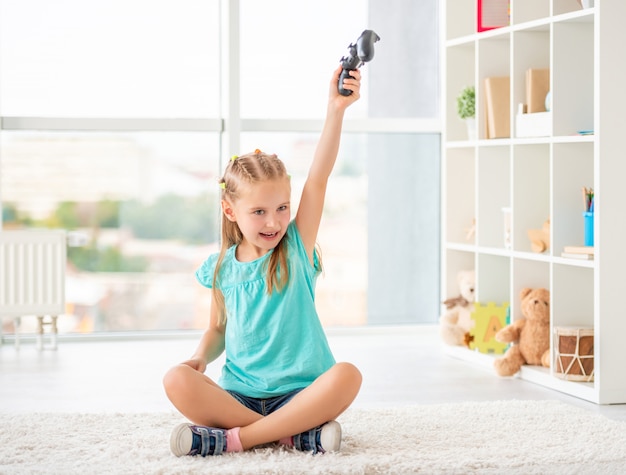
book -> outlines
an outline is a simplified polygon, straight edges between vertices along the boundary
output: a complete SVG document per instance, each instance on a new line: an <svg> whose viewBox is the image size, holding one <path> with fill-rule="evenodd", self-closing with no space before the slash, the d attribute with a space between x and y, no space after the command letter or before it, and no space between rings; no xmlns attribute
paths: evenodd
<svg viewBox="0 0 626 475"><path fill-rule="evenodd" d="M485 78L485 95L486 117L486 138L490 139L497 138L506 138L510 137L510 79L507 75L503 77L491 77Z"/></svg>
<svg viewBox="0 0 626 475"><path fill-rule="evenodd" d="M576 253L562 252L560 257L568 258L584 260L594 260L594 255L592 254Z"/></svg>
<svg viewBox="0 0 626 475"><path fill-rule="evenodd" d="M550 89L550 69L537 69L531 68L526 71L526 113L546 112L546 96Z"/></svg>
<svg viewBox="0 0 626 475"><path fill-rule="evenodd" d="M564 252L567 253L577 254L590 255L594 255L595 250L593 246L564 246Z"/></svg>

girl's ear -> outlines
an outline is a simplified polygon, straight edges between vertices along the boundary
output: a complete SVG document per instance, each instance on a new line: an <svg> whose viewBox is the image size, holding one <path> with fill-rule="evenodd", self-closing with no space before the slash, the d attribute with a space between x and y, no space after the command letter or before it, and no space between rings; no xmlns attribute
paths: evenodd
<svg viewBox="0 0 626 475"><path fill-rule="evenodd" d="M222 200L221 203L222 210L227 219L232 222L236 222L236 217L233 209L230 203L226 200Z"/></svg>

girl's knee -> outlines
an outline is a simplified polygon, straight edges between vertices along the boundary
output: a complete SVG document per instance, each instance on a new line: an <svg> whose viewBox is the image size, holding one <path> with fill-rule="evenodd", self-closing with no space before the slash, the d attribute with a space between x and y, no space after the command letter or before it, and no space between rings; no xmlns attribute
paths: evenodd
<svg viewBox="0 0 626 475"><path fill-rule="evenodd" d="M353 387L359 388L362 382L362 374L356 366L351 363L346 362L336 363L335 367L338 373L339 379Z"/></svg>
<svg viewBox="0 0 626 475"><path fill-rule="evenodd" d="M163 385L165 390L168 395L174 391L182 386L186 377L187 369L192 369L185 365L177 365L168 370L165 374L163 378Z"/></svg>

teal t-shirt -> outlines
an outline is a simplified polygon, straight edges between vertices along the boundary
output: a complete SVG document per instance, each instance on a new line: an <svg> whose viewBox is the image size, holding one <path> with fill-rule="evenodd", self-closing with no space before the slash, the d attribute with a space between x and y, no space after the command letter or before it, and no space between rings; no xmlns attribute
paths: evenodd
<svg viewBox="0 0 626 475"><path fill-rule="evenodd" d="M289 268L289 282L281 291L274 290L269 295L266 280L267 266L272 250L260 258L250 262L238 262L235 256L236 245L228 249L221 266L218 285L224 296L227 315L225 338L226 360L219 383L224 389L236 391L250 397L265 398L284 394L295 389L306 387L335 363L334 359L315 308L315 283L320 272L317 253L315 257L315 267L311 265L296 225L292 220L286 233ZM218 254L209 257L196 272L197 279L204 287L212 288L213 276Z"/></svg>

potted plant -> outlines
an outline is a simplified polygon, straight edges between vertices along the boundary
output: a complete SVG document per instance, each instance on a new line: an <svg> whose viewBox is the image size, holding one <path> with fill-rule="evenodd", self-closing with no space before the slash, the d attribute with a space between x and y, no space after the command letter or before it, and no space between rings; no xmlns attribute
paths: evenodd
<svg viewBox="0 0 626 475"><path fill-rule="evenodd" d="M466 86L457 97L457 112L459 117L466 122L468 133L468 138L473 141L476 137L475 114L475 86Z"/></svg>

